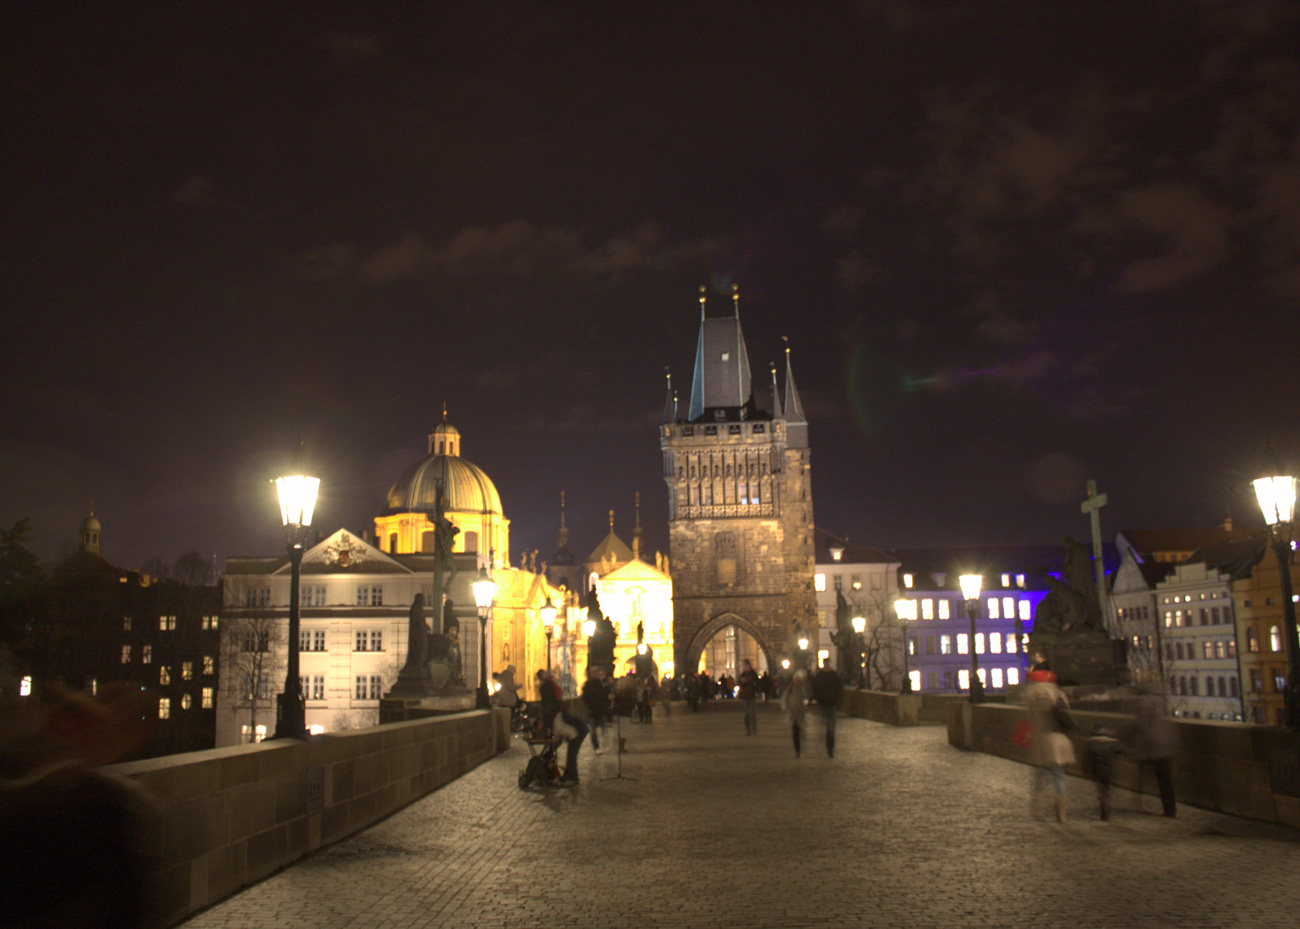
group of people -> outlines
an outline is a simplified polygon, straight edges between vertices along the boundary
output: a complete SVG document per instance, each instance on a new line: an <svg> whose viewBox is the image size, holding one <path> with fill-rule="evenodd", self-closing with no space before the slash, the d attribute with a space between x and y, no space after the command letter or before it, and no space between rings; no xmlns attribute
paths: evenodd
<svg viewBox="0 0 1300 929"><path fill-rule="evenodd" d="M724 671L720 672L716 680L707 671L703 670L697 674L693 673L686 676L684 683L684 696L693 712L698 711L701 704L713 699L744 699L740 692L743 687L744 672L737 678ZM775 683L765 670L761 675L755 674L754 687L758 696L765 700L770 699L775 693ZM745 659L744 665L752 671L752 663Z"/></svg>
<svg viewBox="0 0 1300 929"><path fill-rule="evenodd" d="M1164 694L1157 681L1135 689L1125 686L1121 690L1132 716L1130 724L1115 732L1099 726L1083 741L1087 752L1086 762L1096 784L1100 820L1110 819L1109 785L1113 757L1125 752L1138 763L1140 771L1148 766L1154 769L1164 817L1176 816L1176 802L1172 777L1172 759L1177 751L1177 730L1169 716ZM1027 725L1012 737L1031 752L1035 767L1030 792L1031 815L1046 782L1050 777L1057 822L1067 822L1065 766L1078 761L1073 737L1081 734L1069 710L1069 703L1044 655L1038 652L1030 669L1026 693Z"/></svg>
<svg viewBox="0 0 1300 929"><path fill-rule="evenodd" d="M797 668L780 692L784 712L791 729L795 756L801 758L803 743L803 732L807 724L807 710L810 700L815 703L822 718L827 756L834 757L837 713L844 693L843 680L838 672L824 665L810 677L805 669ZM756 734L756 713L752 713L756 701L752 697L746 707L746 734ZM745 673L753 673L751 664L747 660Z"/></svg>

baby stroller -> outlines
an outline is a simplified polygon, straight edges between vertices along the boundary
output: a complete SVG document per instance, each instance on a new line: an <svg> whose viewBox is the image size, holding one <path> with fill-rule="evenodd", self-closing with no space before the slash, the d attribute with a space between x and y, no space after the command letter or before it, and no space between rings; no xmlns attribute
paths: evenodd
<svg viewBox="0 0 1300 929"><path fill-rule="evenodd" d="M531 786L549 787L558 785L563 774L563 770L558 761L558 749L563 740L544 727L540 714L534 716L530 709L531 725L527 733L526 741L530 752L530 757L526 766L519 774L518 785L521 790L528 790Z"/></svg>

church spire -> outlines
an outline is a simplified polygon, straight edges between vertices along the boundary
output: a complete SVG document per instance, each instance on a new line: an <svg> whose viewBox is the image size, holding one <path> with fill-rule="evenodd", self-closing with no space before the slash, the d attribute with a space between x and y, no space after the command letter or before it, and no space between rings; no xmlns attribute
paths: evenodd
<svg viewBox="0 0 1300 929"><path fill-rule="evenodd" d="M670 368L665 365L666 385L666 391L663 422L668 423L676 422L677 417L677 399L672 384L672 376Z"/></svg>
<svg viewBox="0 0 1300 929"><path fill-rule="evenodd" d="M640 518L640 507L639 492L635 492L635 518L632 539L632 550L633 560L640 560L641 554L641 543L643 535L643 530Z"/></svg>
<svg viewBox="0 0 1300 929"><path fill-rule="evenodd" d="M561 491L560 523L557 535L557 550L561 552L566 551L569 537L569 531L567 528L565 517L565 491Z"/></svg>
<svg viewBox="0 0 1300 929"><path fill-rule="evenodd" d="M787 443L790 448L808 448L808 423L794 379L792 370L788 337L782 336L785 346L786 363L784 409L784 417L787 423Z"/></svg>

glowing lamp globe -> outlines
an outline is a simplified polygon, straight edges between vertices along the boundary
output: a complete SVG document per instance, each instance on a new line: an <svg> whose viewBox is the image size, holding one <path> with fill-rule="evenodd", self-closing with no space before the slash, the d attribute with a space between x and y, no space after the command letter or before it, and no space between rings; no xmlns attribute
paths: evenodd
<svg viewBox="0 0 1300 929"><path fill-rule="evenodd" d="M980 595L982 584L982 575L976 574L965 574L960 576L959 581L959 585L963 594L963 598L968 601L973 601L978 599Z"/></svg>
<svg viewBox="0 0 1300 929"><path fill-rule="evenodd" d="M1296 479L1291 476L1273 476L1258 479L1253 482L1258 501L1266 523L1270 526L1292 522L1296 499Z"/></svg>
<svg viewBox="0 0 1300 929"><path fill-rule="evenodd" d="M594 634L596 626L595 620L591 619L585 619L581 625L583 635L587 638L591 638Z"/></svg>
<svg viewBox="0 0 1300 929"><path fill-rule="evenodd" d="M853 631L859 635L863 633L865 629L866 621L863 616L854 616L851 620Z"/></svg>
<svg viewBox="0 0 1300 929"><path fill-rule="evenodd" d="M557 609L551 600L548 595L546 602L539 610L542 622L546 630L551 630L554 624L557 613Z"/></svg>
<svg viewBox="0 0 1300 929"><path fill-rule="evenodd" d="M484 566L480 571L478 576L471 584L476 604L480 610L485 610L491 607L495 597L496 583L488 574Z"/></svg>

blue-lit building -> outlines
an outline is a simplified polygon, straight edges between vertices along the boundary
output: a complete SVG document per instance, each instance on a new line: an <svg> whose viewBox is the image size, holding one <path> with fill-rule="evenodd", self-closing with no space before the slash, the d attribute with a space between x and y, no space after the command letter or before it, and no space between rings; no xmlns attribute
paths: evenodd
<svg viewBox="0 0 1300 929"><path fill-rule="evenodd" d="M1048 577L1060 577L1064 553L1060 545L972 550L935 549L891 551L898 564L897 594L904 603L908 672L914 692L968 692L972 646L986 693L997 693L1024 681L1029 659L1025 650L1038 606L1049 592ZM958 580L962 574L979 574L982 578L972 640L970 615Z"/></svg>

